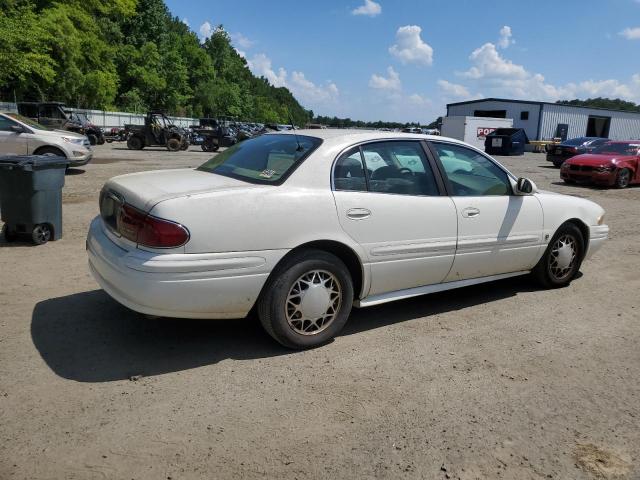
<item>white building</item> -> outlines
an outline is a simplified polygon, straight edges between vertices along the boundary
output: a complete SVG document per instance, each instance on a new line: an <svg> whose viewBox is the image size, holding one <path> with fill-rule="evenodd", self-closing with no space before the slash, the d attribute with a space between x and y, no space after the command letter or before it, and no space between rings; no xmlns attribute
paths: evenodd
<svg viewBox="0 0 640 480"><path fill-rule="evenodd" d="M620 140L640 140L640 113L629 112L587 107L581 107L543 102L490 98L447 104L447 116L463 116L505 118L512 118L514 128L523 128L531 140L539 140L550 139L555 137L572 138L583 136L597 136Z"/></svg>

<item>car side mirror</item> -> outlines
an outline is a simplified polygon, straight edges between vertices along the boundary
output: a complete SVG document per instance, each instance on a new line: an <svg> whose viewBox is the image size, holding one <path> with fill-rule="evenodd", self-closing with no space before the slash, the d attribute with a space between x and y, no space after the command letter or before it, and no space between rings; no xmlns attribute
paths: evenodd
<svg viewBox="0 0 640 480"><path fill-rule="evenodd" d="M536 185L532 181L527 178L520 177L516 182L515 191L516 195L528 195L536 193L537 189Z"/></svg>
<svg viewBox="0 0 640 480"><path fill-rule="evenodd" d="M24 131L25 131L23 127L19 125L11 125L10 128L11 131L18 134L24 133Z"/></svg>

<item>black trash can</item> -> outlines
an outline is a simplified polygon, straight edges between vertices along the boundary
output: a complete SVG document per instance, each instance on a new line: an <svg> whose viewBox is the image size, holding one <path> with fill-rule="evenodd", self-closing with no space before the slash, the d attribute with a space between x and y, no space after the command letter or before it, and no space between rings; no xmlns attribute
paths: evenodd
<svg viewBox="0 0 640 480"><path fill-rule="evenodd" d="M514 128L499 128L486 136L485 143L485 152L494 155L523 155L525 151L525 145L529 143L528 138L524 129Z"/></svg>
<svg viewBox="0 0 640 480"><path fill-rule="evenodd" d="M50 240L59 240L62 236L62 190L65 180L65 172L69 162L65 157L33 155L29 156L8 156L0 157L0 212L4 227L4 233L6 241L12 241L23 235L29 235L35 244L43 244Z"/></svg>

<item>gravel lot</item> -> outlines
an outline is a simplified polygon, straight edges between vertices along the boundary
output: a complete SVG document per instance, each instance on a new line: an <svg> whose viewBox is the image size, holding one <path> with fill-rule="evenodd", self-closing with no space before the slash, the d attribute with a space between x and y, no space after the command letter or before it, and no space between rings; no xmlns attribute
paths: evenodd
<svg viewBox="0 0 640 480"><path fill-rule="evenodd" d="M159 149L131 153L121 143L97 147L94 162L67 175L64 193L64 239L38 247L0 243L0 478L51 479L330 478L383 478L640 479L640 188L609 190L564 186L541 153L501 159L515 174L532 178L542 188L593 199L606 209L612 239L582 269L583 275L565 289L544 292L522 277L355 311L342 335L329 345L312 351L292 352L279 347L261 329L257 320L215 321L145 319L117 304L101 291L88 273L84 244L89 222L97 213L98 192L106 179L118 174L152 169L197 166L210 156L196 148L176 154Z"/></svg>

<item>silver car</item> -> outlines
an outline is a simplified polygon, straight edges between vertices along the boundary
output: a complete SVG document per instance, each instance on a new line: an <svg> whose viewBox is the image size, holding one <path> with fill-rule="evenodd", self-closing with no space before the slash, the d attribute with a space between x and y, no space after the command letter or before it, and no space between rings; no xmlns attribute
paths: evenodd
<svg viewBox="0 0 640 480"><path fill-rule="evenodd" d="M55 130L37 123L16 113L0 113L0 155L10 154L25 155L31 154L40 155L51 154L66 157L69 161L71 166L79 166L87 164L93 156L89 141L86 136L64 130Z"/></svg>

